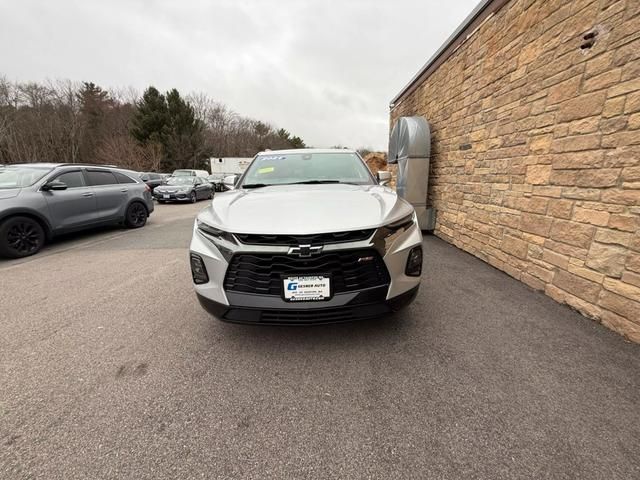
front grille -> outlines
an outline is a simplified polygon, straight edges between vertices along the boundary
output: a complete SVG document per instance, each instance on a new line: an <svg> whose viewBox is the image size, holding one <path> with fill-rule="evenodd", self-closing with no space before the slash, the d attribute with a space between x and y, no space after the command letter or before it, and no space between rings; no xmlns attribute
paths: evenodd
<svg viewBox="0 0 640 480"><path fill-rule="evenodd" d="M374 229L359 230L340 232L323 233L306 235L295 235L277 234L273 235L253 234L234 234L241 243L254 245L289 246L295 246L307 244L318 245L363 241L368 239L372 236Z"/></svg>
<svg viewBox="0 0 640 480"><path fill-rule="evenodd" d="M327 252L310 258L302 258L280 254L261 254L257 253L237 254L231 260L224 282L225 290L267 295L282 295L282 276L311 275L330 275L334 293L354 291L388 284L390 280L386 267L378 252L372 249Z"/></svg>

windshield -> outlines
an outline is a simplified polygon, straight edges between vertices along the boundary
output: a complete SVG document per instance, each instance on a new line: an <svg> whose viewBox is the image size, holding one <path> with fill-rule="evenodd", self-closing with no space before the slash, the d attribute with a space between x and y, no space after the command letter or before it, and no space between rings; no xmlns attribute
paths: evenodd
<svg viewBox="0 0 640 480"><path fill-rule="evenodd" d="M32 185L41 179L45 175L53 169L50 167L25 166L21 165L22 166L8 166L0 167L0 189L22 188Z"/></svg>
<svg viewBox="0 0 640 480"><path fill-rule="evenodd" d="M246 187L302 183L345 183L363 185L369 185L375 183L370 171L355 153L340 152L332 153L314 153L303 152L287 154L268 153L257 156L248 168L240 186Z"/></svg>
<svg viewBox="0 0 640 480"><path fill-rule="evenodd" d="M173 176L192 176L193 174L192 170L176 170L173 172Z"/></svg>
<svg viewBox="0 0 640 480"><path fill-rule="evenodd" d="M178 176L176 177L172 177L168 179L167 184L168 185L191 185L195 182L195 177L187 176Z"/></svg>

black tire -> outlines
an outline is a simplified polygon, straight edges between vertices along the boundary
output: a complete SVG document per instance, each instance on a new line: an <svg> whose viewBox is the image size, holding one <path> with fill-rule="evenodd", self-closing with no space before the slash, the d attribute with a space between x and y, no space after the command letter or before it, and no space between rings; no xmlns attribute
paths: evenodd
<svg viewBox="0 0 640 480"><path fill-rule="evenodd" d="M20 258L32 255L40 251L46 241L45 233L41 225L35 220L28 217L16 216L5 220L0 226L0 256L11 258Z"/></svg>
<svg viewBox="0 0 640 480"><path fill-rule="evenodd" d="M195 191L192 191L190 195L190 202L192 203L196 203L197 199L197 196Z"/></svg>
<svg viewBox="0 0 640 480"><path fill-rule="evenodd" d="M128 206L125 216L125 225L129 228L138 228L142 227L146 224L148 216L148 212L146 208L142 203L138 202L133 202Z"/></svg>
<svg viewBox="0 0 640 480"><path fill-rule="evenodd" d="M208 197L209 201L211 198L212 200L214 196L214 192L213 189L209 191Z"/></svg>

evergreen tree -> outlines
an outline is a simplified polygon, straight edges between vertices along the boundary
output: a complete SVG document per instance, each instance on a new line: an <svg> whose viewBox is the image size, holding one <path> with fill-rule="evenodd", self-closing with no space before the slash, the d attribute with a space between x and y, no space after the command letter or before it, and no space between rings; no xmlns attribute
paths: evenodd
<svg viewBox="0 0 640 480"><path fill-rule="evenodd" d="M82 88L75 94L80 106L80 114L82 129L82 133L79 148L79 157L81 161L90 162L95 161L95 153L97 148L104 139L109 134L106 130L105 120L110 111L114 108L114 102L109 96L108 92L91 82L83 82Z"/></svg>
<svg viewBox="0 0 640 480"><path fill-rule="evenodd" d="M132 125L130 131L131 135L142 145L146 145L150 143L157 143L165 146L169 132L170 119L168 107L165 97L155 87L151 86L144 92L142 99L137 106L137 110L132 121Z"/></svg>
<svg viewBox="0 0 640 480"><path fill-rule="evenodd" d="M189 167L194 168L198 166L203 156L204 139L202 133L204 126L200 120L196 119L195 113L193 107L181 97L179 93L176 89L172 89L166 95L169 120L169 132L165 146L169 162L176 167Z"/></svg>
<svg viewBox="0 0 640 480"><path fill-rule="evenodd" d="M170 90L166 95L162 95L156 88L151 86L145 91L142 99L137 106L137 110L132 123L131 134L142 146L154 143L162 146L163 156L161 164L162 171L170 171L177 168L194 168L204 156L204 139L202 134L203 126L202 122L196 119L193 107L180 96L179 92L175 89Z"/></svg>
<svg viewBox="0 0 640 480"><path fill-rule="evenodd" d="M291 145L292 148L296 149L301 148L305 148L306 146L305 142L299 137L297 136L293 136L289 141Z"/></svg>

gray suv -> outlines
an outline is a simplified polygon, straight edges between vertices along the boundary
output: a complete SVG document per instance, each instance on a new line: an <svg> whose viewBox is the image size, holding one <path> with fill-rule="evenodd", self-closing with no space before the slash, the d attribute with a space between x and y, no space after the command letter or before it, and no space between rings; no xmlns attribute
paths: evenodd
<svg viewBox="0 0 640 480"><path fill-rule="evenodd" d="M111 167L83 164L32 163L0 166L0 256L11 258L25 257L37 253L48 239L59 234L110 224L123 224L130 228L138 228L145 225L148 217L154 208L150 189L140 178L136 172Z"/></svg>

